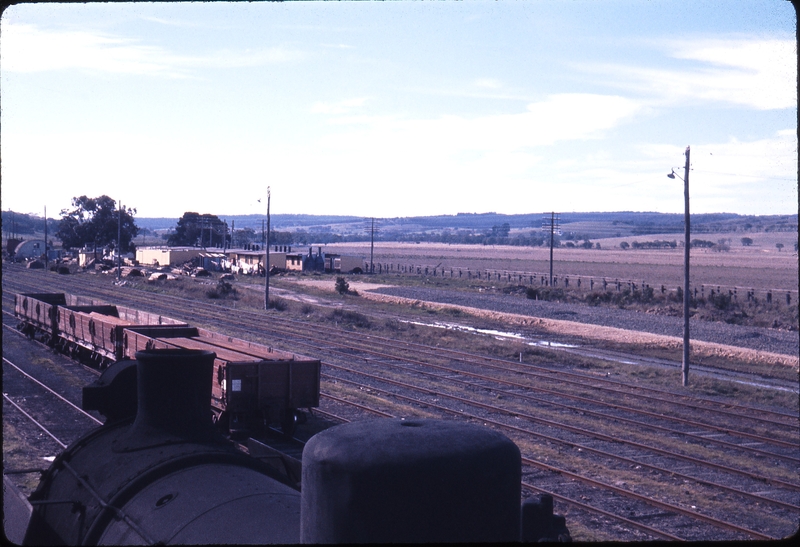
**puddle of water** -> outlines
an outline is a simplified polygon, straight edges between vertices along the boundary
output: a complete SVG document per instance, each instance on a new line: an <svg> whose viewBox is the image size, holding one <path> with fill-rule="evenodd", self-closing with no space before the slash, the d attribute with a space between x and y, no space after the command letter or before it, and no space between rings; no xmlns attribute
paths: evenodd
<svg viewBox="0 0 800 547"><path fill-rule="evenodd" d="M529 345L542 347L563 348L576 348L581 347L577 345L560 343L548 341L541 340L536 342L529 342Z"/></svg>
<svg viewBox="0 0 800 547"><path fill-rule="evenodd" d="M523 335L518 333L499 331L491 329L480 329L452 323L439 322L429 323L402 320L401 322L420 326L424 326L477 334L483 334L492 336L499 340L510 339L527 341L529 345L542 347L565 348L577 348L577 345L565 344L543 340L533 341Z"/></svg>
<svg viewBox="0 0 800 547"><path fill-rule="evenodd" d="M523 335L518 333L500 331L489 329L479 329L458 324L441 322L429 323L413 321L400 320L400 322L421 326L431 327L470 333L490 335L500 340L511 339L527 341L528 345L540 347L559 348L579 348L579 345L559 343L545 340L531 341ZM742 380L729 379L730 381L747 385L797 393L799 390L750 382ZM636 365L640 363L623 359L610 357L603 357L601 358L629 365Z"/></svg>

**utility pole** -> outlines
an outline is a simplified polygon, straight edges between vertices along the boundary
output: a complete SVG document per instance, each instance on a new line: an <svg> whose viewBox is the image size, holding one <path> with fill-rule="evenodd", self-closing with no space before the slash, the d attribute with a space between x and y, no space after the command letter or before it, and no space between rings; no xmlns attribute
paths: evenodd
<svg viewBox="0 0 800 547"><path fill-rule="evenodd" d="M265 246L265 310L268 310L269 306L269 267L270 245L270 201L271 197L270 188L268 185L267 200L267 226Z"/></svg>
<svg viewBox="0 0 800 547"><path fill-rule="evenodd" d="M690 279L690 220L689 187L690 153L690 147L687 145L685 153L686 159L685 163L684 182L685 216L684 281L684 333L683 348L682 371L682 386L688 386L690 341L689 328Z"/></svg>
<svg viewBox="0 0 800 547"><path fill-rule="evenodd" d="M374 265L373 261L374 251L374 222L375 220L373 216L371 226L371 238L370 261L370 274L374 274Z"/></svg>
<svg viewBox="0 0 800 547"><path fill-rule="evenodd" d="M117 282L120 282L121 276L121 248L122 250L121 241L121 229L122 207L121 201L118 208L118 228L117 251L117 260L118 264L117 273Z"/></svg>
<svg viewBox="0 0 800 547"><path fill-rule="evenodd" d="M44 220L45 224L44 229L44 241L45 263L45 272L47 272L48 266L48 262L47 245L48 235L47 222L46 205L44 208Z"/></svg>
<svg viewBox="0 0 800 547"><path fill-rule="evenodd" d="M684 326L683 352L682 363L682 385L687 387L688 381L690 348L689 319L690 293L690 216L689 193L690 151L690 146L687 146L685 153L686 158L684 175L683 179L684 185L685 211L684 256L684 273L683 304ZM671 173L666 176L671 179L680 178L680 176L675 174L674 168Z"/></svg>
<svg viewBox="0 0 800 547"><path fill-rule="evenodd" d="M551 212L550 218L545 217L543 220L543 228L548 228L550 232L550 261L549 284L552 288L553 282L553 259L554 237L554 233L560 220L555 214L557 213Z"/></svg>

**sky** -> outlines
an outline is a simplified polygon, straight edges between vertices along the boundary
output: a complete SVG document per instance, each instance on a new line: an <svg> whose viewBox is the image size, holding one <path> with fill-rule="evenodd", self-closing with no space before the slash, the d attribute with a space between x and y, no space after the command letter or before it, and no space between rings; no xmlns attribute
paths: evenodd
<svg viewBox="0 0 800 547"><path fill-rule="evenodd" d="M72 197L108 195L137 211L137 217L179 217L186 211L223 215L266 214L268 187L272 214L338 214L380 218L487 212L506 213L629 211L684 213L684 183L665 176L673 170L683 178L686 148L690 146L690 191L692 213L789 214L798 212L796 13L787 0L533 0L525 1L490 1L18 4L4 10L0 24L0 196L3 210L54 216L71 206Z"/></svg>

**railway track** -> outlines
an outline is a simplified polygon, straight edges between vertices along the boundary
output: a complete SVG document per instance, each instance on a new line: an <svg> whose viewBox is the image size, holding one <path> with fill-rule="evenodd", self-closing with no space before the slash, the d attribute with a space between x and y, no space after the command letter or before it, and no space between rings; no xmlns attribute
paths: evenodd
<svg viewBox="0 0 800 547"><path fill-rule="evenodd" d="M272 316L266 326L262 314L239 311L234 325L230 319L230 310L194 308L191 320L201 320L258 337L274 337L274 342L295 350L303 344L305 353L317 352L325 361L324 409L316 412L339 416L341 420L358 419L365 415L397 415L398 401L403 401L402 410L478 420L509 432L520 446L531 446L530 432L514 430L513 421L539 422L533 434L555 458L559 451L583 452L583 460L591 469L596 463L586 457L612 459L618 463L606 467L613 474L620 474L627 465L661 475L661 481L688 481L700 497L735 496L770 507L767 528L774 528L779 520L797 521L797 483L785 477L797 476L797 419L789 414L740 405L733 408L720 402L652 389L648 391L616 381L548 366L536 366L379 337L316 325L310 326ZM570 498L552 488L556 500L571 500L576 511L589 511L586 498L596 497L596 489L619 497L611 505L629 507L608 512L621 519L672 520L657 533L636 528L647 537L696 539L696 534L681 518L728 530L731 538L775 536L756 528L715 518L684 504L661 501L657 492L641 494L541 460L527 455L528 475L548 471L550 481L580 483L585 490ZM124 293L113 294L87 286L78 288L67 283L60 291L80 293L177 317L176 310L191 303L171 296ZM713 457L699 458L636 441L616 433L622 423L628 429L652 428L677 443L708 451L707 445L716 445ZM717 477L743 482L750 481L748 490L738 489L696 470L716 466ZM731 451L740 451L738 468L717 463ZM438 397L479 410L468 412L433 402ZM744 458L751 458L766 474L754 473L743 465ZM488 405L487 398L516 400L515 405ZM538 404L537 415L523 413L519 406ZM585 428L572 425L589 416L597 421ZM663 465L644 462L664 457L678 459ZM615 446L613 451L604 451L594 445L606 443ZM659 486L640 479L643 491ZM558 435L545 435L540 428L558 430ZM658 404L683 409L660 411ZM369 395L368 400L355 400L358 392ZM784 462L764 467L764 459ZM503 379L504 374L523 378L519 381ZM604 436L590 430L601 428L610 433ZM634 499L646 507L629 508ZM602 501L591 505L600 515ZM770 492L749 491L766 487ZM396 377L414 378L404 383ZM720 539L713 531L706 537ZM549 418L561 415L561 423ZM627 456L624 452L646 451ZM583 435L582 441L568 436Z"/></svg>
<svg viewBox="0 0 800 547"><path fill-rule="evenodd" d="M57 454L100 422L97 416L85 412L79 408L80 392L79 386L97 376L68 359L54 356L54 362L50 363L45 359L30 360L30 351L19 353L13 344L28 345L29 341L12 327L4 315L3 326L3 395L4 445L3 472L22 490L29 494L36 486L42 474Z"/></svg>

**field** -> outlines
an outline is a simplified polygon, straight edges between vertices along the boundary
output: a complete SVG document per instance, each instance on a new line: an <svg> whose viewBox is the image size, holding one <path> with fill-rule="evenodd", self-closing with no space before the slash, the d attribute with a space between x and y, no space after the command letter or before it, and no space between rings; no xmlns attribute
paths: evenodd
<svg viewBox="0 0 800 547"><path fill-rule="evenodd" d="M698 239L709 238L716 242L721 239L730 239L728 251L717 252L702 248L692 248L690 260L690 280L692 286L753 288L760 292L771 290L775 292L792 291L796 300L798 281L798 254L793 248L798 236L791 232L747 234L754 242L747 248L740 243L742 233L698 235ZM554 276L580 276L612 280L644 282L654 287L664 285L673 290L683 284L683 249L620 249L620 242L639 242L682 239L672 234L598 239L601 249L554 248ZM411 243L379 242L374 245L374 263L421 266L478 270L496 270L545 274L549 272L549 247L533 247L457 245L434 243ZM369 261L370 243L326 244L325 251L362 255ZM781 250L775 247L776 242L784 244Z"/></svg>

